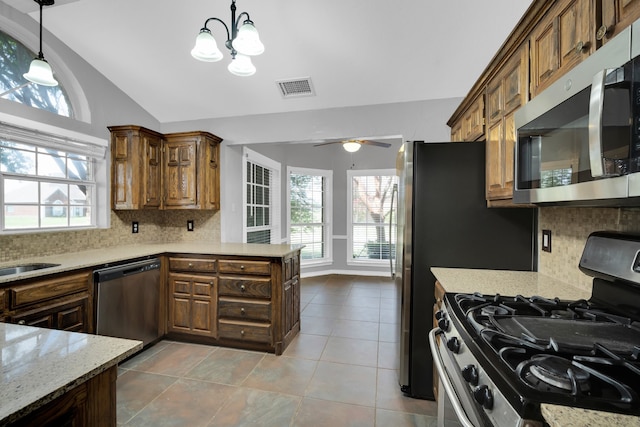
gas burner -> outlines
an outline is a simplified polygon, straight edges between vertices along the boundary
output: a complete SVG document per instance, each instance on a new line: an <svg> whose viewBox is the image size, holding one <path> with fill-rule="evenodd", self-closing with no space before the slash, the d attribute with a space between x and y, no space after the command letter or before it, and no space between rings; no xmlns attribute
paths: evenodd
<svg viewBox="0 0 640 427"><path fill-rule="evenodd" d="M552 355L534 355L530 360L528 364L531 375L544 383L563 390L576 392L577 391L585 391L589 389L589 382L590 374L586 371L574 365L571 361L561 357ZM576 391L576 386L579 387Z"/></svg>
<svg viewBox="0 0 640 427"><path fill-rule="evenodd" d="M485 316L506 315L510 312L505 307L494 305L487 305L489 306L485 306L480 309L480 314Z"/></svg>

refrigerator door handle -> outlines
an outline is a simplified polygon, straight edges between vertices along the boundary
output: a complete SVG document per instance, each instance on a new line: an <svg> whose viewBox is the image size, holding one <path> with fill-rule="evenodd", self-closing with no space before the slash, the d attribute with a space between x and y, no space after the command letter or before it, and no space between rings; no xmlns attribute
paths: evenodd
<svg viewBox="0 0 640 427"><path fill-rule="evenodd" d="M391 197L391 204L389 218L389 237L388 241L389 249L389 258L391 278L395 278L395 274L393 262L394 258L394 254L392 252L392 242L393 220L393 216L394 202L398 192L398 185L396 182L393 186Z"/></svg>

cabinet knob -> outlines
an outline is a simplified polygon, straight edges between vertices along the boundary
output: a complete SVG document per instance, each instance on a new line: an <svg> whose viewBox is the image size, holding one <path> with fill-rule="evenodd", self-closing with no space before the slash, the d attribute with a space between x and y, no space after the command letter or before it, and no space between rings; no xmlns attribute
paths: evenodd
<svg viewBox="0 0 640 427"><path fill-rule="evenodd" d="M241 291L244 292L246 291L246 289L245 285L241 285L240 288Z"/></svg>
<svg viewBox="0 0 640 427"><path fill-rule="evenodd" d="M240 333L241 336L244 336L245 332L244 330L241 330Z"/></svg>
<svg viewBox="0 0 640 427"><path fill-rule="evenodd" d="M601 25L598 29L596 33L596 39L599 41L603 40L606 37L611 34L614 28L614 26L613 25L608 27L605 25Z"/></svg>
<svg viewBox="0 0 640 427"><path fill-rule="evenodd" d="M246 313L245 308L241 308L240 311L241 315L245 315Z"/></svg>
<svg viewBox="0 0 640 427"><path fill-rule="evenodd" d="M584 41L580 41L576 43L575 50L576 54L579 54L588 49L589 49L590 45L590 43L589 41L583 42Z"/></svg>
<svg viewBox="0 0 640 427"><path fill-rule="evenodd" d="M193 264L192 263L188 263L188 267L191 268L193 268Z"/></svg>
<svg viewBox="0 0 640 427"><path fill-rule="evenodd" d="M240 269L243 270L245 269L245 266L244 265L240 265Z"/></svg>
<svg viewBox="0 0 640 427"><path fill-rule="evenodd" d="M212 286L213 286L213 282L209 282L209 285Z"/></svg>
<svg viewBox="0 0 640 427"><path fill-rule="evenodd" d="M19 325L24 325L26 324L25 320L21 320L17 322Z"/></svg>

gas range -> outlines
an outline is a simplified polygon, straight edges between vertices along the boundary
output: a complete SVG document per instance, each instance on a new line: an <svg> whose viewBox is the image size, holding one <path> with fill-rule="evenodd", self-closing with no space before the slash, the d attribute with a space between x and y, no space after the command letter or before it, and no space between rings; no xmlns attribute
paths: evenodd
<svg viewBox="0 0 640 427"><path fill-rule="evenodd" d="M470 426L543 426L544 422L539 405L546 403L640 416L640 273L640 236L600 232L589 235L579 267L584 272L594 277L592 297L588 300L564 300L522 295L507 296L472 293L445 295L443 309L436 314L439 327L430 334L431 346L441 379L453 401L466 415Z"/></svg>

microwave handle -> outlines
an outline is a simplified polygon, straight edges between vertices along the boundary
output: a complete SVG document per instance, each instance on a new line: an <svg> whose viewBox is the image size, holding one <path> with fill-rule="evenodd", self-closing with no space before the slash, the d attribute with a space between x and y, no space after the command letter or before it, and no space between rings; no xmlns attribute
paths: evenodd
<svg viewBox="0 0 640 427"><path fill-rule="evenodd" d="M608 70L604 69L594 75L591 87L589 109L588 138L591 175L594 177L600 177L604 175L602 141L602 121L604 100L605 84L605 80Z"/></svg>

